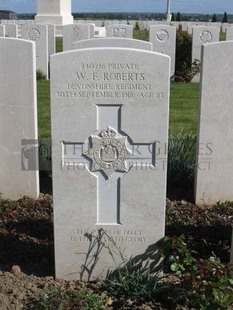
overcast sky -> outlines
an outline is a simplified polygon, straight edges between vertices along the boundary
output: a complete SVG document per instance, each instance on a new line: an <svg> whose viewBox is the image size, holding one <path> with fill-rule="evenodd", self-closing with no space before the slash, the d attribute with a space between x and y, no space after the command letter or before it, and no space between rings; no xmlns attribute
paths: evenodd
<svg viewBox="0 0 233 310"><path fill-rule="evenodd" d="M162 13L166 11L166 6L167 0L72 0L72 12L156 12L160 12ZM211 13L209 14L218 13L222 14L226 11L228 14L233 13L233 0L222 0L224 1L216 0L171 0L171 12L192 13ZM6 9L14 11L18 13L31 13L36 12L36 6L37 0L0 0L0 9Z"/></svg>

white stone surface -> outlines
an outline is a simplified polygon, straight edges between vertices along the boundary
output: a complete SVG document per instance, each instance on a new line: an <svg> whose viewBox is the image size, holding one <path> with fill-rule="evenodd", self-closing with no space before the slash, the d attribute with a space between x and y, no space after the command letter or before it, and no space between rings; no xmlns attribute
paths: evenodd
<svg viewBox="0 0 233 310"><path fill-rule="evenodd" d="M73 17L71 14L71 0L37 0L37 14L35 17L35 23L40 24L44 24L63 25L72 24L73 22Z"/></svg>
<svg viewBox="0 0 233 310"><path fill-rule="evenodd" d="M202 62L201 85L201 90L199 108L199 154L197 159L196 182L196 203L202 205L211 205L219 201L233 200L233 194L232 190L233 186L233 125L232 121L233 109L232 101L233 95L232 79L233 73L233 58L232 56L233 42L224 42L205 45L203 49Z"/></svg>
<svg viewBox="0 0 233 310"><path fill-rule="evenodd" d="M156 242L163 238L165 225L166 169L166 154L162 153L168 138L168 111L170 71L170 57L141 49L99 48L76 50L51 56L51 104L53 153L53 183L55 224L55 247L56 277L67 279L91 279L104 277L109 269L116 267L106 247L113 246L112 251L117 250L105 234L102 241L106 245L97 255L96 267L90 256L97 252L97 244L94 246L97 235L103 231L114 240L126 257L143 259L143 254L156 249ZM118 255L113 254L117 264L121 262ZM93 267L93 271L88 274L88 269ZM94 248L88 251L90 244Z"/></svg>
<svg viewBox="0 0 233 310"><path fill-rule="evenodd" d="M91 39L78 41L73 43L73 49L89 48L94 47L120 47L129 48L142 49L150 51L154 50L153 49L153 47L152 43L140 40L122 38L108 37L110 38L105 38Z"/></svg>
<svg viewBox="0 0 233 310"><path fill-rule="evenodd" d="M171 76L173 76L175 72L175 63L176 43L176 27L164 25L155 25L150 27L149 36L149 41L153 44L153 48L155 52L157 52L165 54L171 57Z"/></svg>
<svg viewBox="0 0 233 310"><path fill-rule="evenodd" d="M63 26L63 51L67 51L72 49L72 44L77 41L80 40L90 39L90 25L80 24L75 24L71 25L67 25Z"/></svg>
<svg viewBox="0 0 233 310"><path fill-rule="evenodd" d="M46 25L40 24L32 24L34 25L28 24L26 24L21 27L21 38L33 41L36 43L36 66L38 70L41 70L48 78L48 26Z"/></svg>
<svg viewBox="0 0 233 310"><path fill-rule="evenodd" d="M113 25L108 25L106 28L106 36L109 37L116 37L129 38L133 38L133 26L129 25L121 24L111 24Z"/></svg>
<svg viewBox="0 0 233 310"><path fill-rule="evenodd" d="M233 40L233 27L227 27L226 30L226 39L227 41L232 40Z"/></svg>
<svg viewBox="0 0 233 310"><path fill-rule="evenodd" d="M192 38L192 62L197 61L195 60L200 61L201 57L201 46L206 43L211 43L218 42L219 40L219 32L220 32L218 27L198 26L194 26L192 29L193 33ZM199 82L200 78L199 74L195 75L195 76L192 81L195 82Z"/></svg>
<svg viewBox="0 0 233 310"><path fill-rule="evenodd" d="M5 37L5 26L4 25L0 25L0 37Z"/></svg>
<svg viewBox="0 0 233 310"><path fill-rule="evenodd" d="M53 25L47 25L48 29L48 61L50 56L50 55L54 54L56 52L55 31L55 26Z"/></svg>
<svg viewBox="0 0 233 310"><path fill-rule="evenodd" d="M0 38L0 133L0 191L5 198L18 199L25 195L37 198L39 194L38 150L39 149L34 147L35 141L38 137L37 130L37 119L35 61L35 48L32 42L17 39L7 38Z"/></svg>
<svg viewBox="0 0 233 310"><path fill-rule="evenodd" d="M106 28L104 27L95 27L95 38L105 38L106 36Z"/></svg>
<svg viewBox="0 0 233 310"><path fill-rule="evenodd" d="M5 24L5 37L16 38L18 37L18 25L12 24Z"/></svg>

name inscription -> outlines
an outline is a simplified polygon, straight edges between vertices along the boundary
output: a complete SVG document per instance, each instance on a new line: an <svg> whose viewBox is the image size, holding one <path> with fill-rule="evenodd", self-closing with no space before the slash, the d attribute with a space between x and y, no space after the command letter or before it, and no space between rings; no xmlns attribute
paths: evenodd
<svg viewBox="0 0 233 310"><path fill-rule="evenodd" d="M128 98L137 99L162 99L164 96L163 92L155 89L148 79L145 72L141 69L139 64L133 63L128 64L114 63L109 63L105 64L101 63L82 63L77 71L73 74L72 81L67 82L65 89L63 89L56 91L56 98L113 98L120 99Z"/></svg>

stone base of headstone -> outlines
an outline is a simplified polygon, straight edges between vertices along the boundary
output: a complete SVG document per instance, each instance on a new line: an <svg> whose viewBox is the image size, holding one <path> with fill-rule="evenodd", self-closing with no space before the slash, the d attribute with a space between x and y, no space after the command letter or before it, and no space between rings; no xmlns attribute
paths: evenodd
<svg viewBox="0 0 233 310"><path fill-rule="evenodd" d="M55 15L36 15L35 19L35 23L40 24L45 24L62 25L73 24L73 16L69 15L65 16Z"/></svg>

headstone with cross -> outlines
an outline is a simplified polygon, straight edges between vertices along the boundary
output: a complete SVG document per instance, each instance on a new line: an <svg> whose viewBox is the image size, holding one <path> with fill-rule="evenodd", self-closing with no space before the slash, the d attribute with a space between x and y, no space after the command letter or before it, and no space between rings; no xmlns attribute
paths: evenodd
<svg viewBox="0 0 233 310"><path fill-rule="evenodd" d="M109 37L116 37L129 38L133 38L133 26L129 25L117 24L111 24L113 25L108 25L106 28L106 36Z"/></svg>
<svg viewBox="0 0 233 310"><path fill-rule="evenodd" d="M166 151L168 132L168 111L170 58L164 55L142 50L119 48L91 48L62 53L51 57L51 105L53 152L53 180L55 224L55 257L57 278L72 279L92 279L105 276L108 270L115 267L115 263L122 263L120 256L124 253L125 258L135 258L142 259L147 251L152 248L156 251L156 243L164 236L166 175Z"/></svg>

